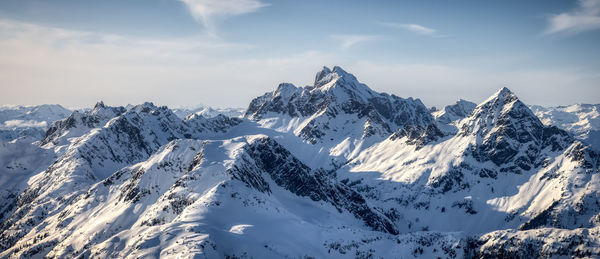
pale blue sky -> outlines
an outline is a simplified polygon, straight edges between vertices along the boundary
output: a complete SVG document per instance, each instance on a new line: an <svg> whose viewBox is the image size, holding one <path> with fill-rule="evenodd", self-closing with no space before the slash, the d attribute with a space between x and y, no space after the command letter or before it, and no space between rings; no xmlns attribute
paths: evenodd
<svg viewBox="0 0 600 259"><path fill-rule="evenodd" d="M3 0L0 6L0 104L60 103L72 107L88 106L101 99L114 106L150 100L168 106L188 106L201 103L213 106L232 106L245 107L252 98L272 90L282 81L303 85L310 84L320 67L339 65L375 90L422 99L427 106L443 106L461 98L479 102L502 86L508 86L527 103L546 105L600 103L600 0L567 1L335 1L232 0Z"/></svg>

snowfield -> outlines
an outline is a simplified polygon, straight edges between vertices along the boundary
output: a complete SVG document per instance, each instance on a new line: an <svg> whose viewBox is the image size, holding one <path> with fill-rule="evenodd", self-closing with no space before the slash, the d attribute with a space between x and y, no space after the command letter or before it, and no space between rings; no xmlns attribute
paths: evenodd
<svg viewBox="0 0 600 259"><path fill-rule="evenodd" d="M314 85L301 87L285 83L253 100L243 112L238 109L171 109L148 103L125 107L110 107L99 101L93 108L65 113L58 110L40 116L1 110L3 126L43 128L43 134L11 136L0 144L0 258L158 258L499 258L600 257L600 157L594 135L597 130L598 104L546 108L525 105L512 91L504 87L479 104L461 100L438 111L431 111L418 99L375 92L340 67L324 68L316 74Z"/></svg>

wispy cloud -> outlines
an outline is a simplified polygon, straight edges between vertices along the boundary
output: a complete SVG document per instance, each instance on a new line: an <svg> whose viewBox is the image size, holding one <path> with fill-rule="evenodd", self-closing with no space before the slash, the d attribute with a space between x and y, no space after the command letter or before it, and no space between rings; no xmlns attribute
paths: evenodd
<svg viewBox="0 0 600 259"><path fill-rule="evenodd" d="M362 43L376 41L381 39L381 37L376 35L361 35L341 34L335 34L330 36L331 38L340 42L340 47L345 50Z"/></svg>
<svg viewBox="0 0 600 259"><path fill-rule="evenodd" d="M244 55L250 48L254 50L261 47L243 45L209 37L142 39L121 35L112 35L0 20L0 104L14 103L23 104L60 103L69 106L81 107L91 105L100 99L111 105L152 101L161 105L180 106L201 103L214 106L246 106L251 98L272 90L281 82L292 82L301 85L311 84L315 72L324 65L340 65L377 91L383 91L406 97L410 96L423 98L425 104L438 106L452 102L459 97L476 101L484 99L501 85L509 84L511 89L517 90L522 98L531 104L554 105L578 102L597 102L597 84L600 80L600 74L565 70L493 72L484 69L480 71L458 65L417 64L392 62L351 60L334 52L308 50L286 55ZM539 94L539 85L559 94L551 96Z"/></svg>
<svg viewBox="0 0 600 259"><path fill-rule="evenodd" d="M546 34L563 33L577 33L590 30L600 29L600 0L580 0L576 9L570 12L567 12L551 16L548 21L549 23L548 27L545 32Z"/></svg>
<svg viewBox="0 0 600 259"><path fill-rule="evenodd" d="M14 103L21 104L60 103L68 106L81 107L103 100L108 103L121 105L151 101L161 105L177 106L203 103L213 106L246 106L252 97L271 90L279 83L284 81L308 84L314 72L325 64L340 64L339 60L329 53L308 51L281 56L263 56L249 57L243 54L260 47L229 42L211 36L199 36L179 38L145 39L127 36L69 29L0 19L0 88L0 104Z"/></svg>
<svg viewBox="0 0 600 259"><path fill-rule="evenodd" d="M383 22L378 24L388 27L406 30L422 35L433 36L437 35L437 31L435 29L427 27L422 25L416 24L392 23L388 22L387 22Z"/></svg>
<svg viewBox="0 0 600 259"><path fill-rule="evenodd" d="M221 18L255 12L264 7L269 5L258 0L178 0L185 4L190 12L198 22L201 22L208 30L214 30L214 19Z"/></svg>

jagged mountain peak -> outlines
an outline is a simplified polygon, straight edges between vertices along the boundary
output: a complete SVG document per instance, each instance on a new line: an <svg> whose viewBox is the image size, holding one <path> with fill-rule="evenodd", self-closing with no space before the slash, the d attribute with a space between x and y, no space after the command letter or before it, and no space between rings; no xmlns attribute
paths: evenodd
<svg viewBox="0 0 600 259"><path fill-rule="evenodd" d="M105 102L99 101L94 106L89 112L85 111L75 111L75 112L83 114L87 113L91 115L96 115L104 117L114 117L119 115L125 112L127 108L120 106L108 106L103 103Z"/></svg>
<svg viewBox="0 0 600 259"><path fill-rule="evenodd" d="M368 88L366 85L359 83L357 78L352 74L347 72L339 66L334 66L332 70L327 67L325 67L320 71L316 75L314 84L314 88L320 88L324 87L327 88L334 87L338 81L340 85L361 85L364 87Z"/></svg>
<svg viewBox="0 0 600 259"><path fill-rule="evenodd" d="M462 99L457 100L454 104L455 105L462 105L460 106L469 105L474 105L474 108L477 104L474 103L470 101L466 100L465 100L461 98Z"/></svg>
<svg viewBox="0 0 600 259"><path fill-rule="evenodd" d="M503 125L509 123L526 123L536 127L541 127L542 123L524 103L520 101L516 95L506 87L503 87L476 107L471 116L471 122L478 121L477 119L481 119L486 121L479 120L479 124L483 124L485 126ZM516 121L510 120L512 117Z"/></svg>
<svg viewBox="0 0 600 259"><path fill-rule="evenodd" d="M500 89L491 96L488 99L488 100L496 98L503 99L510 97L511 98L516 98L516 96L509 88L505 87L501 87Z"/></svg>
<svg viewBox="0 0 600 259"><path fill-rule="evenodd" d="M290 83L280 83L277 88L273 93L273 97L280 97L285 100L289 101L293 94L302 90L298 87Z"/></svg>
<svg viewBox="0 0 600 259"><path fill-rule="evenodd" d="M509 116L517 118L526 118L533 123L542 125L537 117L517 96L517 95L506 87L503 87L486 100L477 106L473 112L473 116L481 116L485 115L494 117L496 119L500 118L504 116Z"/></svg>
<svg viewBox="0 0 600 259"><path fill-rule="evenodd" d="M414 114L426 109L420 100L411 98L404 99L397 96L375 92L366 85L359 82L356 77L337 66L331 68L325 67L316 74L314 85L301 88L288 83L279 84L275 91L266 94L253 100L244 116L255 120L260 119L267 113L271 112L290 115L292 117L309 117L324 112L334 115L343 112L348 114L359 113L361 117L368 115L372 109L380 113L382 117L392 120L402 126L405 120L412 118ZM410 115L401 116L396 118L401 111L409 111ZM420 110L413 113L412 109Z"/></svg>
<svg viewBox="0 0 600 259"><path fill-rule="evenodd" d="M346 74L350 74L348 73L343 69L339 66L334 66L332 72Z"/></svg>
<svg viewBox="0 0 600 259"><path fill-rule="evenodd" d="M144 103L136 105L135 105L128 110L133 111L134 111L138 113L143 112L143 113L147 113L158 110L162 109L166 109L166 107L159 107L155 105L151 102L144 102Z"/></svg>
<svg viewBox="0 0 600 259"><path fill-rule="evenodd" d="M95 109L98 108L102 108L106 107L103 101L98 101L94 106L93 108Z"/></svg>
<svg viewBox="0 0 600 259"><path fill-rule="evenodd" d="M316 86L318 83L319 82L324 79L324 77L330 74L331 74L332 70L325 66L324 66L321 71L317 72L316 76L315 77L314 85Z"/></svg>
<svg viewBox="0 0 600 259"><path fill-rule="evenodd" d="M166 132L181 132L185 126L182 119L178 117L169 109L165 106L159 107L150 102L147 102L126 108L121 106L117 107L107 106L101 101L95 104L92 110L75 111L68 117L62 120L57 121L51 125L41 142L44 145L52 143L52 146L61 146L70 143L69 139L82 136L89 133L92 129L99 128L106 128L110 130L116 127L121 131L128 131L122 127L130 128L134 125L142 130L150 125L159 126L156 128Z"/></svg>
<svg viewBox="0 0 600 259"><path fill-rule="evenodd" d="M325 67L316 74L314 85L301 88L285 83L279 85L275 91L267 93L254 99L250 104L246 112L245 117L267 127L280 131L290 132L301 137L311 144L321 143L327 145L333 155L352 156L359 150L388 137L395 132L403 128L410 128L410 135L401 130L397 135L412 137L421 135L427 128L431 132L439 133L435 125L430 126L435 122L425 105L418 99L405 98L378 92L372 90L366 85L359 82L355 76L336 66L332 69Z"/></svg>
<svg viewBox="0 0 600 259"><path fill-rule="evenodd" d="M460 99L453 104L445 106L444 108L438 111L434 111L432 114L437 121L443 124L448 124L452 122L457 121L466 117L470 115L477 105L475 103L462 99Z"/></svg>
<svg viewBox="0 0 600 259"><path fill-rule="evenodd" d="M132 120L133 123L142 123L138 120L143 120L151 118L160 122L161 122L161 128L164 130L171 127L176 128L184 121L178 117L169 109L165 106L159 107L150 102L144 102L146 103L139 104L132 107L122 114L116 117L108 123L110 124L122 120Z"/></svg>
<svg viewBox="0 0 600 259"><path fill-rule="evenodd" d="M470 116L461 121L459 135L465 136L472 135L476 136L476 143L472 149L473 156L479 161L490 160L499 166L509 166L511 171L519 172L523 170L529 170L540 165L539 155L545 148L549 147L553 150L562 150L568 146L572 139L566 132L555 127L545 127L536 115L511 91L507 88L503 87L488 99L477 106Z"/></svg>
<svg viewBox="0 0 600 259"><path fill-rule="evenodd" d="M41 141L41 145L45 145L51 143L54 145L60 145L67 144L69 138L81 136L89 131L90 129L104 126L109 120L126 112L125 108L121 106L117 107L106 106L102 101L96 103L91 110L75 110L66 118L52 123Z"/></svg>
<svg viewBox="0 0 600 259"><path fill-rule="evenodd" d="M311 87L311 91L320 91L334 98L343 100L352 99L359 101L364 101L379 94L377 93L364 84L359 82L357 78L352 74L347 72L337 65L331 70L325 67L317 73L313 87Z"/></svg>
<svg viewBox="0 0 600 259"><path fill-rule="evenodd" d="M272 92L267 93L253 100L250 104L244 116L253 119L260 119L264 113L273 112L283 114L287 114L293 117L307 117L332 106L338 106L345 102L352 100L362 103L367 102L367 98L371 97L375 94L365 85L360 83L353 75L348 73L341 68L336 66L333 70L327 67L323 67L323 69L316 74L314 85L303 87L297 87L290 83L282 83Z"/></svg>
<svg viewBox="0 0 600 259"><path fill-rule="evenodd" d="M334 66L332 70L325 66L324 65L323 69L316 74L314 85L316 87L320 87L334 80L342 78L348 81L355 81L357 80L355 76L345 71L345 70L338 66Z"/></svg>
<svg viewBox="0 0 600 259"><path fill-rule="evenodd" d="M509 104L518 101L518 97L511 90L506 87L502 87L479 105L477 106L481 106L488 105L494 103L505 104Z"/></svg>
<svg viewBox="0 0 600 259"><path fill-rule="evenodd" d="M477 106L477 104L473 102L466 100L462 99L460 99L453 104L445 107L445 110L454 112L455 114L463 117L467 117Z"/></svg>

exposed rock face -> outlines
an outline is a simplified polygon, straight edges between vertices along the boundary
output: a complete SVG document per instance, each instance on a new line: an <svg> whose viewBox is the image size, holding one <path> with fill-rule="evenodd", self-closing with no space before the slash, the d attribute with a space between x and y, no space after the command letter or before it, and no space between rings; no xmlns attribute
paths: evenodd
<svg viewBox="0 0 600 259"><path fill-rule="evenodd" d="M398 130L390 136L390 140L394 140L406 137L407 139L406 143L413 145L417 147L422 147L422 146L445 136L445 135L438 127L433 124L430 124L425 127L419 126L415 126L405 127Z"/></svg>
<svg viewBox="0 0 600 259"><path fill-rule="evenodd" d="M503 88L485 102L476 107L469 119L461 124L459 134L464 135L472 134L482 141L471 149L473 157L479 161L490 160L496 165L501 166L513 162L514 166L502 168L517 173L522 170L529 170L540 165L545 157L539 154L545 147L550 147L553 151L564 150L573 140L567 133L555 127L546 127L540 121L508 88Z"/></svg>
<svg viewBox="0 0 600 259"><path fill-rule="evenodd" d="M59 139L73 136L77 136L94 128L102 127L111 119L122 114L126 111L124 107L106 107L103 102L98 102L91 111L74 111L68 118L54 122L47 131L41 142L41 145L45 145L51 143L55 145L59 144ZM67 134L73 130L73 134Z"/></svg>
<svg viewBox="0 0 600 259"><path fill-rule="evenodd" d="M511 258L533 258L537 257L542 258L568 257L581 258L592 258L600 255L600 244L595 236L599 234L600 229L595 228L591 229L566 230L554 229L543 229L524 231L499 231L487 234L477 239L469 239L465 247L466 256L473 258L496 258L500 257Z"/></svg>
<svg viewBox="0 0 600 259"><path fill-rule="evenodd" d="M329 173L321 169L313 171L308 167L295 158L284 148L269 138L261 138L256 140L250 145L247 146L246 150L260 169L270 175L276 184L284 188L297 195L310 197L313 201L324 201L330 203L339 210L347 210L364 221L366 225L378 231L394 234L398 233L393 224L384 216L380 213L372 210L368 205L365 199L358 193L342 183L335 182L334 178L329 175ZM266 191L270 190L265 186L257 186L261 190ZM256 181L250 181L251 184Z"/></svg>

